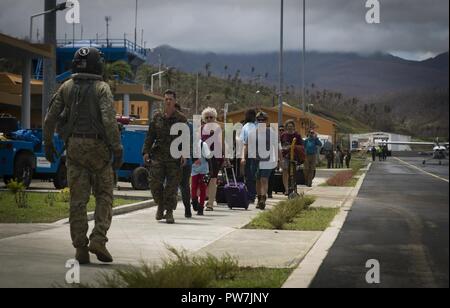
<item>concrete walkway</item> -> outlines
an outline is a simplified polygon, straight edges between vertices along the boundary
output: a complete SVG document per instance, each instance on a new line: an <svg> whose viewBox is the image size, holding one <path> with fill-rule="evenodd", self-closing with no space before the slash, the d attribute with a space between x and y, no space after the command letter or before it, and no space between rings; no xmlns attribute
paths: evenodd
<svg viewBox="0 0 450 308"><path fill-rule="evenodd" d="M296 267L308 252L320 236L322 232L306 232L242 230L242 228L261 212L252 207L248 210L231 210L224 206L218 206L214 212L207 212L205 217L195 217L190 220L184 218L184 209L181 202L175 214L177 223L173 226L154 221L156 208L152 208L114 217L112 227L108 235L110 240L108 246L115 259L114 265L102 265L91 255L92 265L81 268L81 283L93 283L101 272L116 269L130 264L137 265L143 262L159 264L163 258L168 256L166 245L194 253L202 254L209 253L219 256L227 253L238 258L241 265L247 266L288 267ZM10 237L0 239L0 287L48 287L56 285L64 285L67 270L65 266L66 262L74 257L74 250L71 245L69 225L55 227L39 226L36 232L17 233ZM325 178L316 178L313 188L300 188L299 192L316 195L320 193L338 206L346 193L328 188L316 187L326 180ZM269 208L286 197L276 194L269 202Z"/></svg>

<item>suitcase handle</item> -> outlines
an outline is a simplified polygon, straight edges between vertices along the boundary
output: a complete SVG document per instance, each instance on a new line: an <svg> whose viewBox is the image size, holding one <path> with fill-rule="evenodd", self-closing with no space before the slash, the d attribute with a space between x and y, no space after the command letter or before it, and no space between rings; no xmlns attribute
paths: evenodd
<svg viewBox="0 0 450 308"><path fill-rule="evenodd" d="M227 183L229 186L230 184L229 178L228 176L227 169L231 169L229 168L224 168L224 172L226 177ZM235 168L231 167L234 181L235 186L237 186L237 181L234 169Z"/></svg>

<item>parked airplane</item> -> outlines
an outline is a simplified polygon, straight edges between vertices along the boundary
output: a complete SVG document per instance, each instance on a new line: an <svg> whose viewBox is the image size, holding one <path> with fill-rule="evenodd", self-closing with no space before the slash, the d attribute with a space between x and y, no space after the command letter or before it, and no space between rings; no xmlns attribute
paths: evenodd
<svg viewBox="0 0 450 308"><path fill-rule="evenodd" d="M429 161L432 160L437 160L439 161L439 165L442 165L442 161L444 160L448 160L449 153L448 155L448 153L449 143L440 143L438 138L437 137L435 142L400 142L402 141L397 142L391 141L393 142L384 141L379 144L386 145L390 144L393 145L402 145L433 146L433 148L432 152L425 152L433 156L429 159L422 160L424 165Z"/></svg>

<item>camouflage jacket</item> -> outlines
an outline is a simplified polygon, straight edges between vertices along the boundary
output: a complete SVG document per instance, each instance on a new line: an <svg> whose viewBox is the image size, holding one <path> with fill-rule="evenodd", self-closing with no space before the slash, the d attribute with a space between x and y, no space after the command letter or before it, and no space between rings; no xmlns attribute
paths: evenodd
<svg viewBox="0 0 450 308"><path fill-rule="evenodd" d="M113 97L109 85L102 81L101 76L88 74L74 74L71 79L62 84L52 99L45 119L43 137L45 144L51 144L55 130L56 130L66 142L71 134L78 129L75 127L67 128L69 122L76 122L74 112L87 112L94 113L90 115L95 121L95 125L97 132L104 136L105 142L111 150L115 151L122 148L119 130L116 118L116 113L113 104ZM82 104L86 110L76 110L80 100Z"/></svg>
<svg viewBox="0 0 450 308"><path fill-rule="evenodd" d="M142 151L144 155L149 153L151 159L161 161L171 161L175 160L170 153L170 149L172 142L179 136L171 136L170 133L171 127L176 123L187 123L187 118L181 113L177 111L170 117L168 117L162 112L157 112L154 116L152 121L150 122L149 129Z"/></svg>

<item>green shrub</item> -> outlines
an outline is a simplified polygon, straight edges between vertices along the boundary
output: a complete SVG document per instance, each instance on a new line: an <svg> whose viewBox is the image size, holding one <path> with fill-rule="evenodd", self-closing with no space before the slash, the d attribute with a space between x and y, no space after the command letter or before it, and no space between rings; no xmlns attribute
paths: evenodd
<svg viewBox="0 0 450 308"><path fill-rule="evenodd" d="M28 196L26 192L26 188L22 182L18 182L17 180L12 180L7 184L7 188L11 194L13 194L15 198L15 203L18 207L19 208L28 208Z"/></svg>
<svg viewBox="0 0 450 308"><path fill-rule="evenodd" d="M267 218L269 223L277 230L282 230L285 224L292 222L296 216L300 214L304 210L306 209L314 202L312 198L303 196L299 196L301 197L295 199L281 202L272 209L269 213Z"/></svg>
<svg viewBox="0 0 450 308"><path fill-rule="evenodd" d="M48 206L53 207L53 205L54 207L56 200L57 202L56 197L54 193L48 193L45 198L44 201Z"/></svg>
<svg viewBox="0 0 450 308"><path fill-rule="evenodd" d="M64 188L66 189L61 190L59 194L59 200L62 202L66 203L70 202L70 189L68 188Z"/></svg>
<svg viewBox="0 0 450 308"><path fill-rule="evenodd" d="M227 255L220 259L210 255L203 257L191 257L184 251L178 251L173 248L168 248L174 257L165 259L162 266L150 265L145 263L138 267L130 266L123 269L116 270L113 274L103 274L101 278L98 282L98 287L115 288L207 288L213 286L217 281L234 279L239 272L238 261Z"/></svg>

